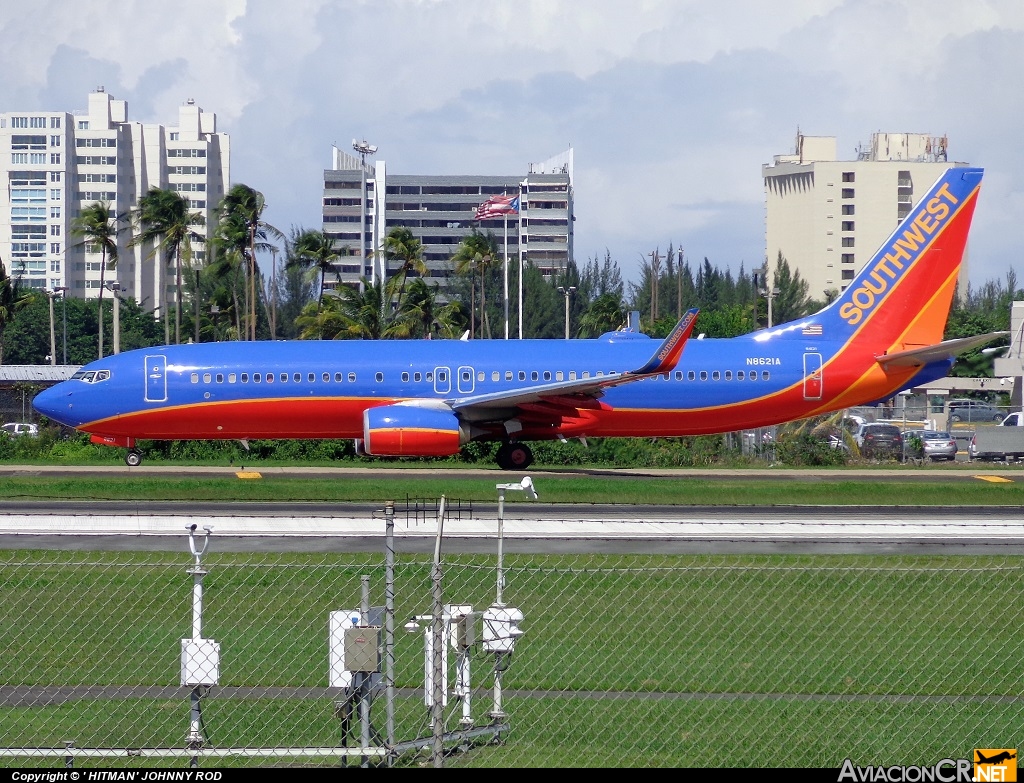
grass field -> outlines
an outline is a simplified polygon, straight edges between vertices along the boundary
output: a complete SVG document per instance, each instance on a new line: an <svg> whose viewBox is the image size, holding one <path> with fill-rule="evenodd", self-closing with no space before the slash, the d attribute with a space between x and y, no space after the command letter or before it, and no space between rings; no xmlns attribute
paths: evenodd
<svg viewBox="0 0 1024 783"><path fill-rule="evenodd" d="M938 480L879 473L878 477L848 476L841 472L804 476L788 471L769 477L746 477L709 471L704 475L670 475L654 477L623 474L592 476L545 474L533 475L542 503L601 503L703 505L972 505L1024 506L1024 471L1018 480L990 484L964 472ZM360 502L446 497L479 502L496 502L495 484L515 480L519 476L497 471L466 476L442 472L428 476L377 475L370 471L329 476L299 477L269 473L256 480L239 480L233 473L186 476L140 474L101 476L52 475L0 475L0 494L6 498L129 499L273 502L277 501ZM510 493L506 502L521 502L518 493Z"/></svg>

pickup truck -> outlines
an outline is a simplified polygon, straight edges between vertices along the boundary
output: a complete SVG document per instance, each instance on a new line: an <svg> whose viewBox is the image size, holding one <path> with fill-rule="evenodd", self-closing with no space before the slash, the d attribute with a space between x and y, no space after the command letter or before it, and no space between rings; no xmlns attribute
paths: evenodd
<svg viewBox="0 0 1024 783"><path fill-rule="evenodd" d="M996 426L978 428L971 441L969 451L971 459L992 461L997 460L1024 460L1024 413L1010 413Z"/></svg>

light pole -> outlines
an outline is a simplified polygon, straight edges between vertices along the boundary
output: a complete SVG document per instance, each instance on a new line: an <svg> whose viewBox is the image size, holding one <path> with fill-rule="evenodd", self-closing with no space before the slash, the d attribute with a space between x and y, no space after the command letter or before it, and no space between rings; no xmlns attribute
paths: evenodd
<svg viewBox="0 0 1024 783"><path fill-rule="evenodd" d="M562 293L565 299L565 339L570 339L570 298L576 291L576 287L574 286L565 287L559 286L557 290Z"/></svg>
<svg viewBox="0 0 1024 783"><path fill-rule="evenodd" d="M773 299L780 294L780 288L774 288L766 289L767 305L767 324L768 328L771 328L773 324L773 311L772 307Z"/></svg>
<svg viewBox="0 0 1024 783"><path fill-rule="evenodd" d="M503 525L505 492L508 490L525 492L529 498L535 500L538 496L530 477L526 476L519 483L511 483L497 484L498 496L498 539L497 564L496 605L503 606L504 569L503 564Z"/></svg>
<svg viewBox="0 0 1024 783"><path fill-rule="evenodd" d="M62 318L63 322L62 345L62 355L63 365L67 365L67 329L66 306L66 293L68 289L66 286L58 286L53 289L54 293L60 293L62 301Z"/></svg>
<svg viewBox="0 0 1024 783"><path fill-rule="evenodd" d="M50 337L50 353L49 357L51 366L56 366L56 360L55 322L54 311L54 299L57 294L56 290L46 290L45 292L49 301L49 315Z"/></svg>
<svg viewBox="0 0 1024 783"><path fill-rule="evenodd" d="M112 292L113 302L113 354L119 354L120 348L120 337L119 304L120 300L119 293L121 289L120 283L115 282L107 284L108 289Z"/></svg>

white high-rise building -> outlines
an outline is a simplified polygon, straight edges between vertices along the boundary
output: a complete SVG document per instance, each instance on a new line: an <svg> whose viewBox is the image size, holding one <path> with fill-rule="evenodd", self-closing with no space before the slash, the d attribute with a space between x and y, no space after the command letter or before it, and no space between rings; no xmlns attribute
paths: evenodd
<svg viewBox="0 0 1024 783"><path fill-rule="evenodd" d="M193 259L200 264L206 259L205 238L214 227L217 206L229 181L229 136L216 131L216 115L201 110L191 99L180 107L177 126L129 122L127 102L113 98L101 87L88 96L88 112L25 111L0 113L0 170L8 187L0 189L0 257L10 275L29 288L53 290L64 288L71 297L96 298L100 284L100 254L91 252L69 229L82 208L97 202L109 202L113 212L121 217L117 266L104 272L104 283L118 285L125 296L131 296L158 316L175 294L173 270L158 268L152 246L129 246L132 235L129 218L143 195L152 187L173 189L188 196L192 209L205 217L205 225L194 229L204 239L193 243Z"/></svg>
<svg viewBox="0 0 1024 783"><path fill-rule="evenodd" d="M946 169L969 164L947 162L948 143L946 137L933 137L927 134L874 133L868 149L859 149L856 160L839 161L835 137L812 137L798 134L795 154L775 155L773 164L762 166L766 198L766 261L770 273L775 269L780 251L792 270L809 283L809 297L824 301L841 292ZM966 253L960 276L961 284L967 279Z"/></svg>

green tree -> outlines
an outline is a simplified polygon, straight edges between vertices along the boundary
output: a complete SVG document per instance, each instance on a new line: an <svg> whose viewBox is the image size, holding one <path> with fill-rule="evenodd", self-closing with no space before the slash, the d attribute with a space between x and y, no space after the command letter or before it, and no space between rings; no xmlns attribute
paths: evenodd
<svg viewBox="0 0 1024 783"><path fill-rule="evenodd" d="M27 306L34 297L29 293L22 290L16 281L9 277L1 260L0 262L0 364L2 364L4 356L3 351L4 338L9 326L14 322L18 312Z"/></svg>
<svg viewBox="0 0 1024 783"><path fill-rule="evenodd" d="M90 252L101 254L100 285L98 293L98 357L103 359L103 295L105 284L105 272L116 268L118 257L118 236L123 229L121 225L125 216L118 215L113 211L108 201L94 203L83 208L78 216L71 222L70 234L83 239L79 246L83 246Z"/></svg>
<svg viewBox="0 0 1024 783"><path fill-rule="evenodd" d="M471 277L471 293L474 289L474 282L478 273L480 282L479 311L479 322L482 335L491 336L486 306L486 278L499 254L497 240L491 232L484 235L474 228L471 234L463 238L451 259L457 274L465 274Z"/></svg>
<svg viewBox="0 0 1024 783"><path fill-rule="evenodd" d="M608 292L599 296L590 303L580 317L579 322L579 337L597 337L604 333L616 330L623 326L626 321L625 307L621 295L613 292Z"/></svg>
<svg viewBox="0 0 1024 783"><path fill-rule="evenodd" d="M798 271L791 271L789 264L780 251L778 257L773 277L773 324L779 324L798 319L808 314L810 301L808 296L809 284L803 279Z"/></svg>
<svg viewBox="0 0 1024 783"><path fill-rule="evenodd" d="M423 245L412 233L407 227L393 227L384 240L383 249L386 264L389 261L400 261L399 266L392 277L398 281L398 288L397 297L393 303L393 307L396 312L401 310L408 275L412 272L422 276L427 274L428 268L423 258ZM386 266L384 277L389 278L389 270Z"/></svg>
<svg viewBox="0 0 1024 783"><path fill-rule="evenodd" d="M190 268L192 239L202 239L192 228L206 224L202 214L190 211L190 201L176 191L154 187L141 197L132 218L137 230L130 244L135 245L153 242L155 253L162 252L173 260L175 269L175 344L181 344L182 305L183 295L182 277L183 255L185 268ZM157 280L162 280L164 265L158 260ZM164 307L165 323L168 308ZM166 292L162 290L162 297L166 297Z"/></svg>
<svg viewBox="0 0 1024 783"><path fill-rule="evenodd" d="M462 305L458 300L440 301L438 283L430 285L420 277L410 282L403 309L404 315L416 325L414 336L430 337L436 334L442 338L455 338L464 330L467 320L467 315Z"/></svg>
<svg viewBox="0 0 1024 783"><path fill-rule="evenodd" d="M318 304L322 302L324 296L326 276L333 272L337 277L339 287L341 283L340 276L336 263L342 254L334 247L334 240L323 230L293 231L289 256L285 267L298 267L311 274L310 280L317 279L319 283Z"/></svg>

